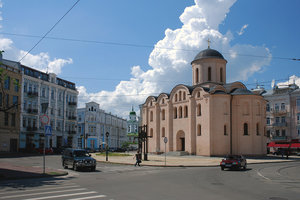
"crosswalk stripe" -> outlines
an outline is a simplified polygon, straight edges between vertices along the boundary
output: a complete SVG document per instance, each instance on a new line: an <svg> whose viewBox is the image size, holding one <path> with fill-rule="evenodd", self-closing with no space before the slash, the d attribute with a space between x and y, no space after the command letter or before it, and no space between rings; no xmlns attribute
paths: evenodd
<svg viewBox="0 0 300 200"><path fill-rule="evenodd" d="M56 191L58 190L48 192L32 193L28 194L16 195L8 196L4 196L0 197L0 199L5 199L18 197L31 196L37 195L48 194L55 193L68 192L73 191L86 190L86 188L77 188L79 189L74 189L64 190Z"/></svg>
<svg viewBox="0 0 300 200"><path fill-rule="evenodd" d="M79 198L67 199L70 200L83 200L88 199L101 198L108 197L105 195L96 195L98 196L94 196L84 197Z"/></svg>
<svg viewBox="0 0 300 200"><path fill-rule="evenodd" d="M61 187L63 187L63 189L78 187L81 187L77 185L61 185L61 186L49 187L34 189L18 190L3 192L0 193L0 195L12 193L16 193L15 194L19 192L27 192L38 191L42 191L57 189L61 189Z"/></svg>
<svg viewBox="0 0 300 200"><path fill-rule="evenodd" d="M92 191L90 192L75 193L69 194L59 195L53 196L49 196L36 198L24 199L25 200L38 200L47 199L56 198L70 196L82 195L87 194L91 194L96 193L98 192Z"/></svg>

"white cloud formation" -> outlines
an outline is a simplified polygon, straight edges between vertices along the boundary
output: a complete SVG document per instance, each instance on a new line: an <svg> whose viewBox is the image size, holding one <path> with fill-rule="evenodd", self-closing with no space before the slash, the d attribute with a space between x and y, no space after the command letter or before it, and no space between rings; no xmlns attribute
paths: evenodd
<svg viewBox="0 0 300 200"><path fill-rule="evenodd" d="M102 109L115 113L126 118L129 112L132 104L136 106L143 103L150 94L156 95L161 92L169 93L174 86L181 83L190 85L192 80L191 62L198 52L207 48L207 41L208 37L212 42L211 47L221 52L228 61L227 68L227 81L245 80L255 73L262 71L265 66L269 65L271 58L270 50L263 46L255 46L248 44L237 44L232 46L230 43L234 40L233 34L229 31L225 34L220 33L218 29L219 25L223 22L229 12L230 8L237 0L195 0L195 5L186 8L179 18L182 23L182 27L174 30L168 29L165 30L165 36L162 40L158 41L150 55L148 62L151 69L147 71L143 71L140 66L136 66L132 67L131 72L132 77L130 81L121 81L116 87L114 91L101 91L97 93L88 93L83 86L78 87L79 93L79 106L83 106L87 101L95 101L100 103ZM243 56L244 55L259 55L257 57Z"/></svg>
<svg viewBox="0 0 300 200"><path fill-rule="evenodd" d="M66 59L58 58L51 59L48 53L44 52L35 55L33 54L27 54L25 58L21 61L21 63L30 67L40 70L44 72L48 71L56 74L60 74L63 67L67 64L72 64L73 60L70 58ZM4 50L3 58L6 59L17 61L19 61L27 52L19 49L13 45L13 41L0 35L0 50ZM3 6L2 1L0 0L0 8L4 7ZM1 11L0 13L0 21L2 20ZM0 30L2 28L1 24L0 26Z"/></svg>
<svg viewBox="0 0 300 200"><path fill-rule="evenodd" d="M248 24L245 24L245 25L241 27L240 32L239 30L238 35L242 35L245 31L245 30L248 26Z"/></svg>

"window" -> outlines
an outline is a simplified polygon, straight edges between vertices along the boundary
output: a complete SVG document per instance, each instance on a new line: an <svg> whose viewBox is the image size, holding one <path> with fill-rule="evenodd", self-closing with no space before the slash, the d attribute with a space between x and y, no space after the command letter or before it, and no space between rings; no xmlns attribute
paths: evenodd
<svg viewBox="0 0 300 200"><path fill-rule="evenodd" d="M298 112L299 110L300 112L300 99L297 99L296 102Z"/></svg>
<svg viewBox="0 0 300 200"><path fill-rule="evenodd" d="M164 104L164 97L162 100L162 104Z"/></svg>
<svg viewBox="0 0 300 200"><path fill-rule="evenodd" d="M224 135L227 135L227 127L228 126L224 125Z"/></svg>
<svg viewBox="0 0 300 200"><path fill-rule="evenodd" d="M285 123L286 121L286 119L284 115L282 118L281 116L281 123Z"/></svg>
<svg viewBox="0 0 300 200"><path fill-rule="evenodd" d="M162 137L165 137L165 128L163 126L162 131Z"/></svg>
<svg viewBox="0 0 300 200"><path fill-rule="evenodd" d="M270 136L271 131L269 130L267 130L267 137L271 137Z"/></svg>
<svg viewBox="0 0 300 200"><path fill-rule="evenodd" d="M13 113L11 115L11 126L14 127L16 126L16 115L17 114Z"/></svg>
<svg viewBox="0 0 300 200"><path fill-rule="evenodd" d="M201 136L202 132L201 134L202 129L201 131L201 125L199 123L197 126L197 136Z"/></svg>
<svg viewBox="0 0 300 200"><path fill-rule="evenodd" d="M186 92L183 92L183 100L186 100Z"/></svg>
<svg viewBox="0 0 300 200"><path fill-rule="evenodd" d="M244 135L248 135L248 124L246 123L244 123Z"/></svg>
<svg viewBox="0 0 300 200"><path fill-rule="evenodd" d="M25 81L24 86L24 92L27 92L27 83Z"/></svg>
<svg viewBox="0 0 300 200"><path fill-rule="evenodd" d="M201 116L201 104L198 104L197 107L197 116Z"/></svg>
<svg viewBox="0 0 300 200"><path fill-rule="evenodd" d="M9 105L9 94L6 94L6 100L5 98L6 102L6 107L10 106Z"/></svg>
<svg viewBox="0 0 300 200"><path fill-rule="evenodd" d="M61 108L58 108L58 116L61 116Z"/></svg>
<svg viewBox="0 0 300 200"><path fill-rule="evenodd" d="M281 103L281 110L284 111L285 109L285 103Z"/></svg>
<svg viewBox="0 0 300 200"><path fill-rule="evenodd" d="M183 100L182 99L182 93L183 92L179 91L179 101Z"/></svg>
<svg viewBox="0 0 300 200"><path fill-rule="evenodd" d="M45 97L45 88L42 88L42 97Z"/></svg>
<svg viewBox="0 0 300 200"><path fill-rule="evenodd" d="M179 95L175 94L175 102L177 102L177 96Z"/></svg>
<svg viewBox="0 0 300 200"><path fill-rule="evenodd" d="M275 120L276 123L280 123L280 117L276 117Z"/></svg>
<svg viewBox="0 0 300 200"><path fill-rule="evenodd" d="M13 105L18 105L18 96L13 96Z"/></svg>
<svg viewBox="0 0 300 200"><path fill-rule="evenodd" d="M152 123L153 119L153 111L150 111L150 120Z"/></svg>
<svg viewBox="0 0 300 200"><path fill-rule="evenodd" d="M17 92L19 91L19 79L15 79L15 84L14 82L15 86L14 88L15 92Z"/></svg>
<svg viewBox="0 0 300 200"><path fill-rule="evenodd" d="M198 83L199 81L199 70L200 69L196 68L196 73L195 71L196 75L195 73L196 79L196 81L194 82Z"/></svg>
<svg viewBox="0 0 300 200"><path fill-rule="evenodd" d="M151 127L150 132L150 137L153 137L153 129Z"/></svg>
<svg viewBox="0 0 300 200"><path fill-rule="evenodd" d="M256 135L260 135L259 130L259 123L257 123L256 126Z"/></svg>
<svg viewBox="0 0 300 200"><path fill-rule="evenodd" d="M280 134L280 130L276 130L275 132L276 136L279 136Z"/></svg>
<svg viewBox="0 0 300 200"><path fill-rule="evenodd" d="M276 103L275 106L275 111L279 111L279 104Z"/></svg>
<svg viewBox="0 0 300 200"><path fill-rule="evenodd" d="M4 89L5 89L9 90L10 88L10 78L11 77L7 76L4 81Z"/></svg>
<svg viewBox="0 0 300 200"><path fill-rule="evenodd" d="M211 81L211 67L208 67L208 81Z"/></svg>
<svg viewBox="0 0 300 200"><path fill-rule="evenodd" d="M220 82L223 82L223 68L220 68Z"/></svg>
<svg viewBox="0 0 300 200"><path fill-rule="evenodd" d="M200 92L197 92L197 98L200 98Z"/></svg>
<svg viewBox="0 0 300 200"><path fill-rule="evenodd" d="M163 109L162 112L162 120L165 120L165 109Z"/></svg>
<svg viewBox="0 0 300 200"><path fill-rule="evenodd" d="M179 110L179 118L182 118L182 107L180 105Z"/></svg>
<svg viewBox="0 0 300 200"><path fill-rule="evenodd" d="M270 110L270 105L268 104L266 104L266 111L269 112Z"/></svg>
<svg viewBox="0 0 300 200"><path fill-rule="evenodd" d="M59 93L59 101L63 100L62 99L62 95L60 91Z"/></svg>
<svg viewBox="0 0 300 200"><path fill-rule="evenodd" d="M300 113L298 113L297 116L297 123L300 124Z"/></svg>
<svg viewBox="0 0 300 200"><path fill-rule="evenodd" d="M26 127L26 117L23 117L23 127Z"/></svg>
<svg viewBox="0 0 300 200"><path fill-rule="evenodd" d="M298 136L300 136L300 127L298 127L297 130Z"/></svg>
<svg viewBox="0 0 300 200"><path fill-rule="evenodd" d="M52 89L51 92L51 99L54 100L54 89Z"/></svg>
<svg viewBox="0 0 300 200"><path fill-rule="evenodd" d="M286 130L284 129L282 129L282 136L286 136Z"/></svg>
<svg viewBox="0 0 300 200"><path fill-rule="evenodd" d="M184 106L184 117L187 118L188 116L188 107L186 106Z"/></svg>
<svg viewBox="0 0 300 200"><path fill-rule="evenodd" d="M33 85L29 84L28 92L32 92L32 86Z"/></svg>
<svg viewBox="0 0 300 200"><path fill-rule="evenodd" d="M5 126L8 126L9 114L10 113L5 112L5 116L4 123Z"/></svg>
<svg viewBox="0 0 300 200"><path fill-rule="evenodd" d="M174 111L174 119L178 118L177 117L177 108L175 106Z"/></svg>

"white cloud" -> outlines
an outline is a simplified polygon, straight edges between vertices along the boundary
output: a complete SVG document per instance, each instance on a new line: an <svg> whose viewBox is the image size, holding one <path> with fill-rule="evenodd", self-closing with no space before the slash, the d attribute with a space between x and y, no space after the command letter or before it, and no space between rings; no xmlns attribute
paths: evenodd
<svg viewBox="0 0 300 200"><path fill-rule="evenodd" d="M231 47L230 43L234 40L233 34L229 30L225 35L219 32L218 27L224 20L231 7L237 0L214 0L210 1L202 0L195 0L195 5L186 8L180 17L183 26L175 30L165 29L165 36L162 40L158 41L150 55L148 61L149 65L152 69L145 71L141 70L140 66L134 66L131 70L132 79L129 81L123 81L118 84L113 92L101 91L97 93L88 93L83 86L79 87L79 96L80 106L84 106L84 103L88 101L95 101L99 103L103 109L127 117L129 111L133 104L137 110L138 105L144 103L145 99L151 94L157 94L161 92L169 93L175 85L181 83L190 85L192 80L191 62L198 52L207 48L207 41L208 37L212 42L211 47L221 52L228 61L227 68L227 81L245 80L252 75L263 70L263 67L269 65L271 59L271 55L267 47L261 46L253 46L249 44L237 44ZM240 56L243 55L256 55L265 57L258 57Z"/></svg>
<svg viewBox="0 0 300 200"><path fill-rule="evenodd" d="M248 24L246 24L243 26L242 27L238 33L238 35L242 35L245 31L245 30L248 26Z"/></svg>

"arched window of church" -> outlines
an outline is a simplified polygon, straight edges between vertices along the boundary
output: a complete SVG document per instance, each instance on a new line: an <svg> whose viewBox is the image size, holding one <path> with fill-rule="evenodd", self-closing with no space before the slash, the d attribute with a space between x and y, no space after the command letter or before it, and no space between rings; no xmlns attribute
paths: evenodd
<svg viewBox="0 0 300 200"><path fill-rule="evenodd" d="M186 106L184 106L184 117L187 118L188 116L188 107Z"/></svg>
<svg viewBox="0 0 300 200"><path fill-rule="evenodd" d="M165 137L165 128L163 126L162 131L162 137Z"/></svg>
<svg viewBox="0 0 300 200"><path fill-rule="evenodd" d="M164 97L162 100L162 104L164 104Z"/></svg>
<svg viewBox="0 0 300 200"><path fill-rule="evenodd" d="M178 118L177 117L177 108L175 106L174 111L174 119Z"/></svg>
<svg viewBox="0 0 300 200"><path fill-rule="evenodd" d="M260 135L259 130L259 123L257 123L256 126L256 135Z"/></svg>
<svg viewBox="0 0 300 200"><path fill-rule="evenodd" d="M175 102L177 102L177 96L179 95L175 94Z"/></svg>
<svg viewBox="0 0 300 200"><path fill-rule="evenodd" d="M197 98L200 98L200 92L197 92Z"/></svg>
<svg viewBox="0 0 300 200"><path fill-rule="evenodd" d="M223 82L223 68L220 68L220 82Z"/></svg>
<svg viewBox="0 0 300 200"><path fill-rule="evenodd" d="M197 126L197 136L201 136L201 130L202 132L201 128L201 125L199 123Z"/></svg>
<svg viewBox="0 0 300 200"><path fill-rule="evenodd" d="M224 125L224 135L227 135L227 127L228 126Z"/></svg>
<svg viewBox="0 0 300 200"><path fill-rule="evenodd" d="M201 105L200 102L197 106L197 116L201 116Z"/></svg>
<svg viewBox="0 0 300 200"><path fill-rule="evenodd" d="M153 137L153 129L151 127L150 132L150 137Z"/></svg>
<svg viewBox="0 0 300 200"><path fill-rule="evenodd" d="M248 132L248 124L246 123L244 123L244 135L249 135Z"/></svg>
<svg viewBox="0 0 300 200"><path fill-rule="evenodd" d="M183 92L179 91L179 101L181 101L182 97L182 93Z"/></svg>
<svg viewBox="0 0 300 200"><path fill-rule="evenodd" d="M183 92L183 100L186 100L186 92Z"/></svg>
<svg viewBox="0 0 300 200"><path fill-rule="evenodd" d="M182 118L182 107L180 105L179 110L179 118Z"/></svg>
<svg viewBox="0 0 300 200"><path fill-rule="evenodd" d="M153 111L150 111L150 120L152 123L153 119Z"/></svg>
<svg viewBox="0 0 300 200"><path fill-rule="evenodd" d="M162 116L162 120L165 120L165 109L162 109L162 114L161 112Z"/></svg>
<svg viewBox="0 0 300 200"><path fill-rule="evenodd" d="M196 77L196 83L199 83L199 70L200 69L196 68L196 75L195 73Z"/></svg>
<svg viewBox="0 0 300 200"><path fill-rule="evenodd" d="M208 67L208 81L211 81L211 67Z"/></svg>

